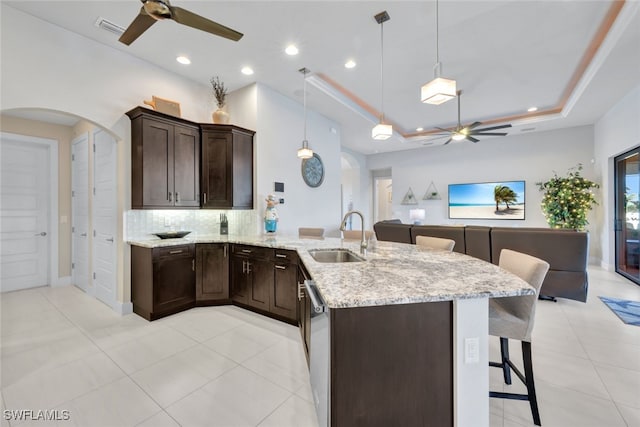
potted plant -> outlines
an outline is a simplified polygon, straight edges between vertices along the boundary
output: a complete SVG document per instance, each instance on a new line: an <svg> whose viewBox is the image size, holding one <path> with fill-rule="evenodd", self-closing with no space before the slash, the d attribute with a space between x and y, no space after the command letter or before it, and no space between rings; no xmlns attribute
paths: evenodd
<svg viewBox="0 0 640 427"><path fill-rule="evenodd" d="M582 164L578 164L578 166L570 169L566 177L560 177L554 172L554 177L545 182L535 183L544 194L541 206L548 224L553 228L565 228L583 231L588 223L586 214L597 204L592 189L599 188L598 184L581 176Z"/></svg>
<svg viewBox="0 0 640 427"><path fill-rule="evenodd" d="M224 124L228 123L229 119L229 115L226 111L222 110L226 103L227 90L223 82L221 82L218 76L210 78L210 82L213 90L213 94L216 100L216 103L218 108L212 115L213 122L219 124Z"/></svg>

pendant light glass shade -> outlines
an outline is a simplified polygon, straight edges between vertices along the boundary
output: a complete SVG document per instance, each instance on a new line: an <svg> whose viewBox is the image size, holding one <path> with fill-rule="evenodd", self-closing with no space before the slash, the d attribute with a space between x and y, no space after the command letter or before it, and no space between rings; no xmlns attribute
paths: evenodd
<svg viewBox="0 0 640 427"><path fill-rule="evenodd" d="M372 138L376 140L385 140L391 137L393 133L392 125L388 124L384 124L384 47L383 24L391 18L386 11L384 11L374 16L375 21L380 24L381 33L381 111L380 122L372 130Z"/></svg>
<svg viewBox="0 0 640 427"><path fill-rule="evenodd" d="M302 147L297 150L297 157L301 159L308 159L313 157L313 151L308 147L307 132L307 120L306 97L306 74L310 71L304 67L299 70L303 75L303 97L304 119L304 138L302 142Z"/></svg>
<svg viewBox="0 0 640 427"><path fill-rule="evenodd" d="M434 79L429 82L424 84L421 89L421 101L428 104L439 105L447 101L456 97L457 92L456 85L456 81L454 80L441 77L441 64L439 60L439 17L438 0L436 0L436 64L434 67Z"/></svg>
<svg viewBox="0 0 640 427"><path fill-rule="evenodd" d="M379 123L381 124L376 125L372 130L372 138L376 140L385 140L391 137L393 132L392 126L387 124Z"/></svg>
<svg viewBox="0 0 640 427"><path fill-rule="evenodd" d="M313 157L313 152L308 146L308 141L304 140L302 144L302 147L298 149L297 153L297 157L301 159L308 159L312 157Z"/></svg>

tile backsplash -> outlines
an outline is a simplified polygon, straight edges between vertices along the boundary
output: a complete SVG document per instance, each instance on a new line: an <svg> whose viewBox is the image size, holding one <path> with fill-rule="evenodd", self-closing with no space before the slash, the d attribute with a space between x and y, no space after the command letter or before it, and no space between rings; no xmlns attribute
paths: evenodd
<svg viewBox="0 0 640 427"><path fill-rule="evenodd" d="M172 231L191 231L192 236L219 234L220 214L226 214L229 222L229 234L240 235L250 235L258 232L257 214L255 210L129 210L124 213L125 240L142 240L156 237L152 233Z"/></svg>

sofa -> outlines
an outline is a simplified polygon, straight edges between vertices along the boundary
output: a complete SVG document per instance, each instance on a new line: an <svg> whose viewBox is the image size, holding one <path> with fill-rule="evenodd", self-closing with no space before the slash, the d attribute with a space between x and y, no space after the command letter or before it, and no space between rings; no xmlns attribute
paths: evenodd
<svg viewBox="0 0 640 427"><path fill-rule="evenodd" d="M510 249L535 256L548 262L551 265L540 290L540 297L554 299L558 297L586 302L588 286L587 266L588 262L588 233L569 230L538 228L471 226L410 225L396 222L385 221L374 224L374 230L378 241L390 241L415 245L416 237L421 235L451 239L455 241L454 251L472 256L498 265L501 249Z"/></svg>

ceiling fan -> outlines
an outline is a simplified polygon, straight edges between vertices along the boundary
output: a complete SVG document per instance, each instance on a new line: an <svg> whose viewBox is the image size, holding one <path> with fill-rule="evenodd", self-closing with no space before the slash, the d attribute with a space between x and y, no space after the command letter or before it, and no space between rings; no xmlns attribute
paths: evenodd
<svg viewBox="0 0 640 427"><path fill-rule="evenodd" d="M219 36L236 41L243 37L241 33L182 8L171 6L169 0L141 0L143 4L138 15L121 36L119 41L129 46L135 40L158 20L171 19L178 23L210 33Z"/></svg>
<svg viewBox="0 0 640 427"><path fill-rule="evenodd" d="M479 129L475 129L483 123L477 121L467 126L462 126L460 118L460 100L462 91L457 91L458 111L458 121L457 125L453 130L436 127L438 129L444 132L449 138L443 145L449 144L452 140L459 141L466 139L474 143L480 141L474 136L506 136L508 133L500 132L487 132L512 127L511 124L502 125Z"/></svg>

